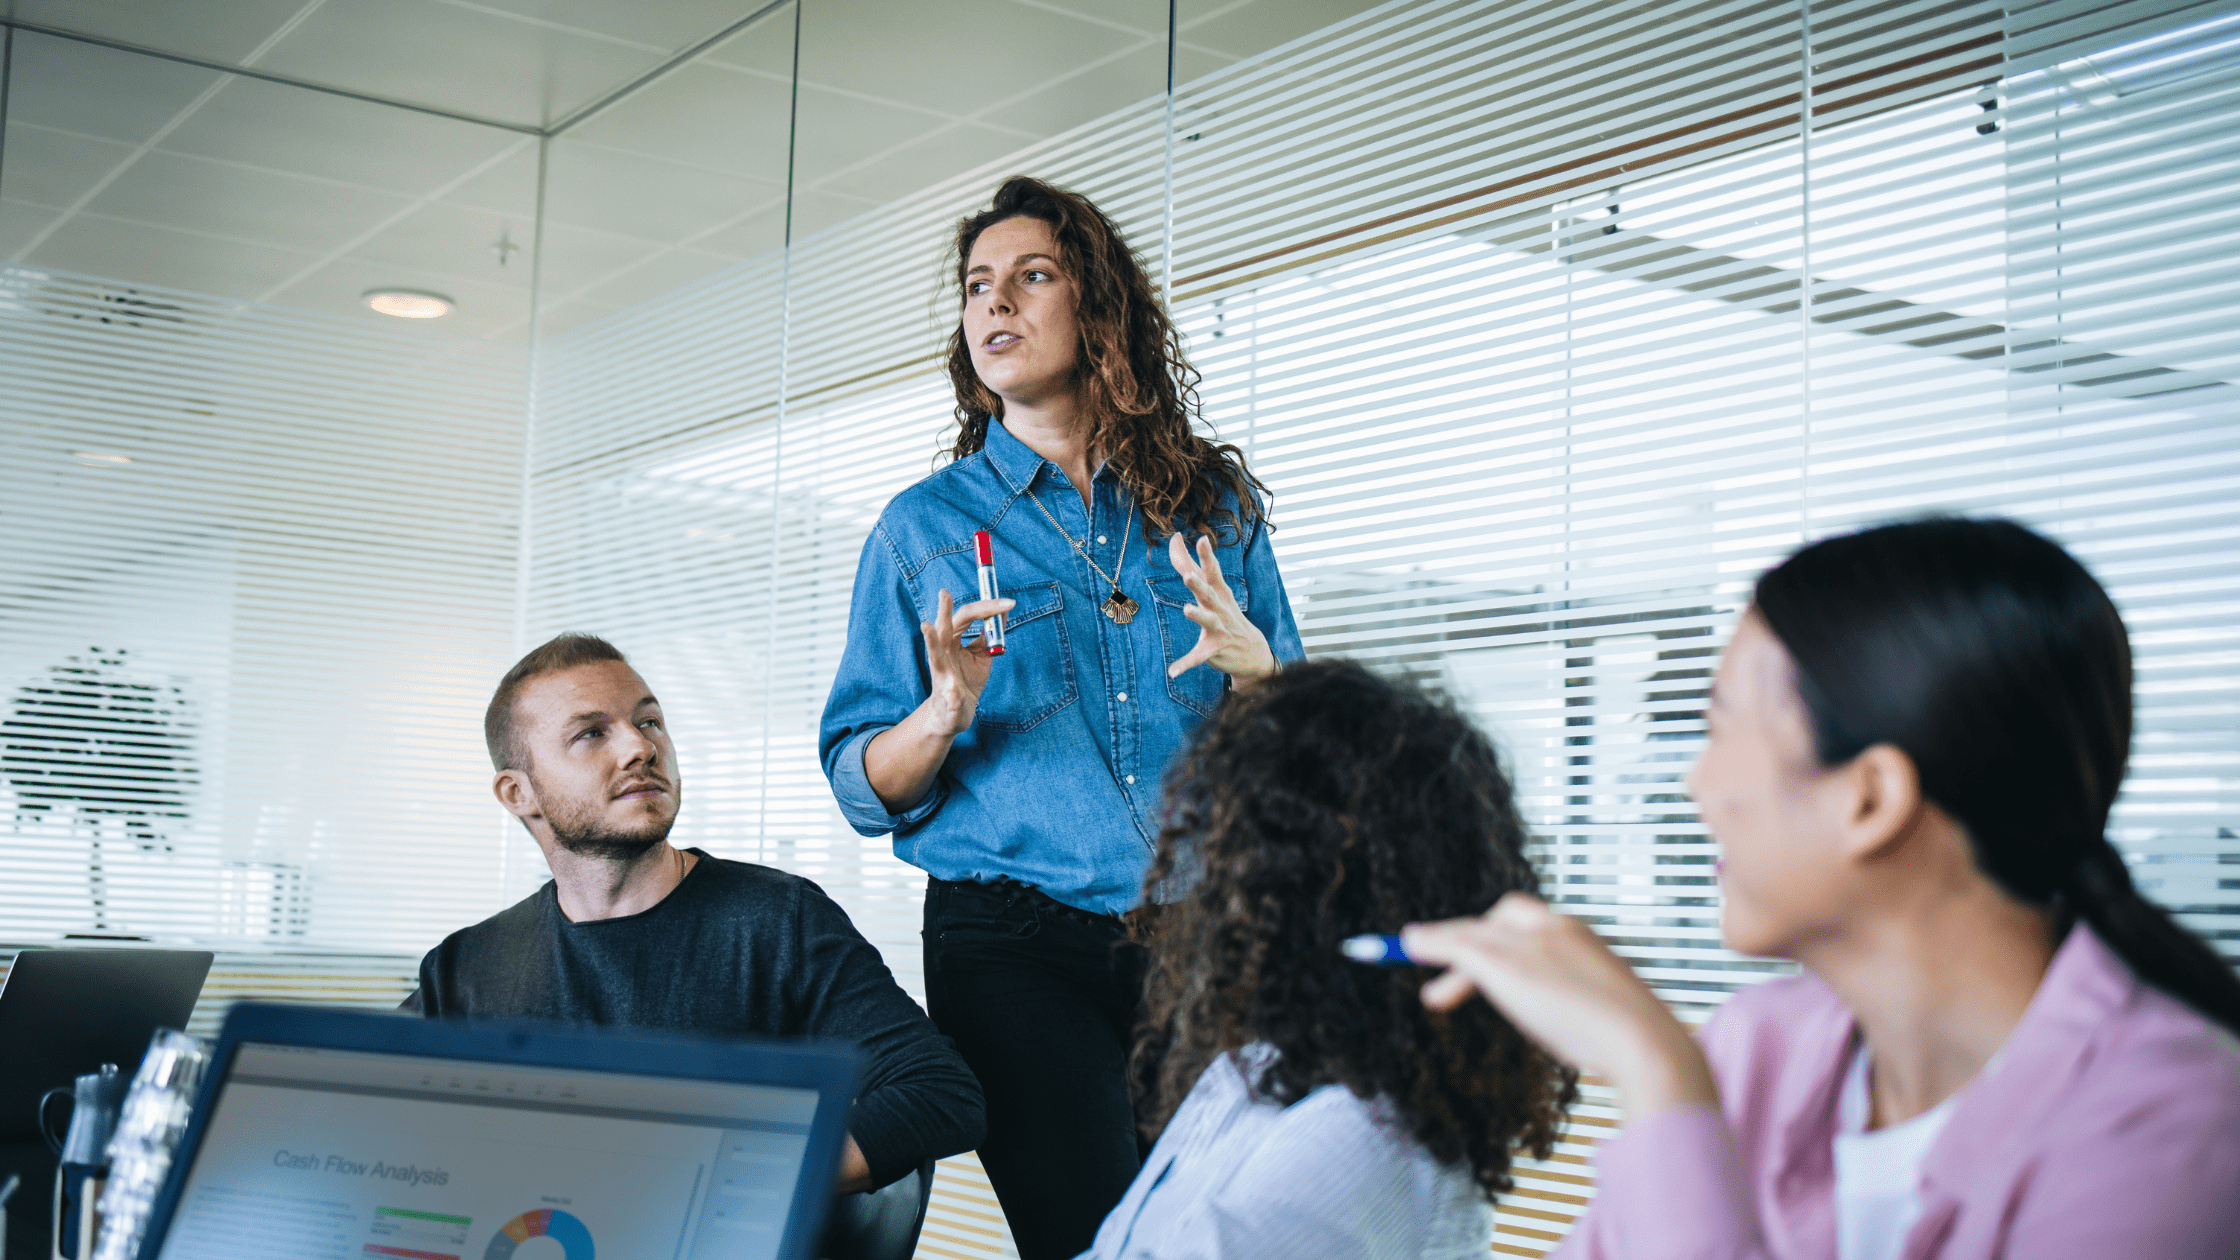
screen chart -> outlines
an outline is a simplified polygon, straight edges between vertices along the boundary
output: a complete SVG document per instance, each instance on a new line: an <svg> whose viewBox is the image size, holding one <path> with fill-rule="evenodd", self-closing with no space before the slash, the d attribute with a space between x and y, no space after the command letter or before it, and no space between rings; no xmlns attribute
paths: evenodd
<svg viewBox="0 0 2240 1260"><path fill-rule="evenodd" d="M804 1159L818 1094L812 1090L244 1043L218 1095L159 1260L597 1260L756 1260L776 1256Z"/></svg>

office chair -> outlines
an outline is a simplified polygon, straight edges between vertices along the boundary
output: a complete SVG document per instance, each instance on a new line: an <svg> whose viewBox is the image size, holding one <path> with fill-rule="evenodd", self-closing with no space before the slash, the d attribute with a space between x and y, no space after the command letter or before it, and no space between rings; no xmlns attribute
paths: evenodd
<svg viewBox="0 0 2240 1260"><path fill-rule="evenodd" d="M910 1260L923 1226L935 1172L935 1162L929 1159L916 1170L878 1190L840 1196L833 1202L816 1254L820 1260Z"/></svg>

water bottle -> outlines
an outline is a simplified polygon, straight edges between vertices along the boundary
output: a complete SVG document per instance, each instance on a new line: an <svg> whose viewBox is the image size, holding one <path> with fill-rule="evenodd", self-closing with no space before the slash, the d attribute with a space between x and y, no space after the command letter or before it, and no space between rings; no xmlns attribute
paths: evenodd
<svg viewBox="0 0 2240 1260"><path fill-rule="evenodd" d="M196 1038L172 1029L157 1029L126 1094L108 1150L111 1171L100 1200L101 1225L96 1246L90 1249L94 1260L135 1260L146 1231L150 1211L169 1171L175 1149L187 1126L198 1087L210 1060L210 1047Z"/></svg>
<svg viewBox="0 0 2240 1260"><path fill-rule="evenodd" d="M107 1148L117 1123L128 1081L111 1062L95 1072L76 1076L74 1088L52 1088L40 1100L41 1133L61 1159L56 1175L52 1229L53 1260L80 1260L89 1254L96 1229L96 1203L109 1166ZM46 1125L47 1102L64 1093L72 1096L73 1104L66 1136L58 1142Z"/></svg>

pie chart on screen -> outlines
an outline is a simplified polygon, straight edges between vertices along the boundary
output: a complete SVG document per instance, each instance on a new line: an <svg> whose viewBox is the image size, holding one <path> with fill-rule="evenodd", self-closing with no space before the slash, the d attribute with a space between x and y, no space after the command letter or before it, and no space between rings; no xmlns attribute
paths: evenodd
<svg viewBox="0 0 2240 1260"><path fill-rule="evenodd" d="M552 1209L540 1209L524 1213L506 1222L493 1237L484 1254L484 1260L508 1260L523 1241L544 1235L561 1245L566 1260L594 1260L595 1250L591 1234L580 1220L568 1212Z"/></svg>

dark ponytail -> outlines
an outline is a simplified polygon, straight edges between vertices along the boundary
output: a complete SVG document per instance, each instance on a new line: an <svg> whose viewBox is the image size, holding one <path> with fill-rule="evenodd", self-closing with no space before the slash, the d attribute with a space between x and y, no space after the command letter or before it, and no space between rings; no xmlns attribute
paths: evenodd
<svg viewBox="0 0 2240 1260"><path fill-rule="evenodd" d="M2011 896L2054 912L2060 933L2079 918L2143 980L2240 1035L2240 978L2208 945L2138 893L2126 864L2105 837L2107 818L2123 779L2132 736L2132 657L2123 621L2097 581L2058 545L2010 521L1934 518L1876 528L1807 546L1759 580L1755 608L1792 657L1823 765L1842 764L1873 744L1892 744L1913 759L1925 794L1966 829L1978 867Z"/></svg>

